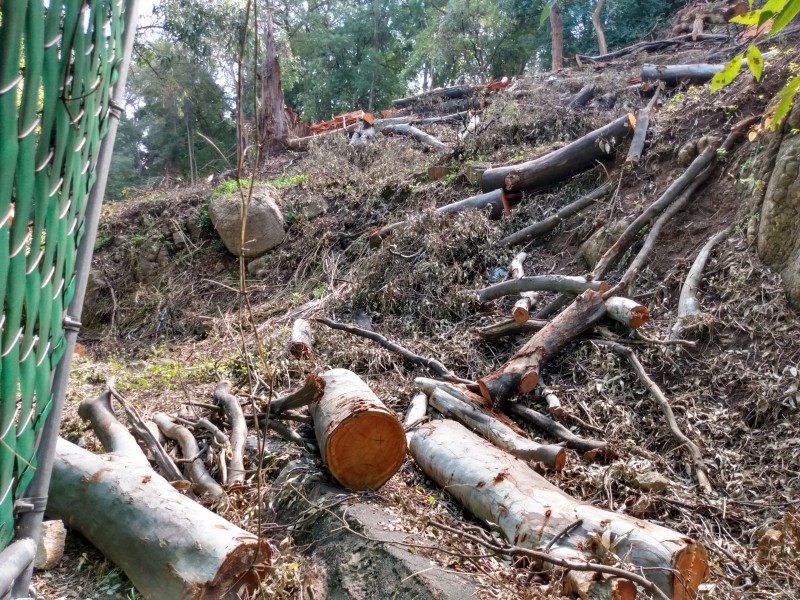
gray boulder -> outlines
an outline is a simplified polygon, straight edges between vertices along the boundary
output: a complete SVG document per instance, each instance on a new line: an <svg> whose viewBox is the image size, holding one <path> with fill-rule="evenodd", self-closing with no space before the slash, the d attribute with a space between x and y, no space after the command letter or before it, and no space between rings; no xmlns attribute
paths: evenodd
<svg viewBox="0 0 800 600"><path fill-rule="evenodd" d="M284 217L275 200L278 192L268 184L254 187L248 211L245 233L245 246L241 246L241 234L240 197L238 193L214 198L209 202L209 215L211 220L227 249L233 254L253 258L261 256L284 240Z"/></svg>

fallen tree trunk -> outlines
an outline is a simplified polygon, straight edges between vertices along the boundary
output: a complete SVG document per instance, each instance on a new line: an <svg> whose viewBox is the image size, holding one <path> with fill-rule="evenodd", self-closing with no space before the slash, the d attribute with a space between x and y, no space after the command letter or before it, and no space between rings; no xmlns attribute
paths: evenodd
<svg viewBox="0 0 800 600"><path fill-rule="evenodd" d="M584 438L574 433L561 424L541 413L516 402L508 402L504 405L504 409L557 440L563 441L567 447L583 453L596 452L608 453L608 442Z"/></svg>
<svg viewBox="0 0 800 600"><path fill-rule="evenodd" d="M546 548L551 556L585 564L603 557L610 550L597 543L597 537L606 536L617 544L614 553L628 569L652 582L660 591L673 600L686 600L693 598L705 576L708 564L707 550L700 544L676 531L623 515L602 510L567 495L518 460L479 438L455 422L444 420L427 424L419 428L411 439L410 450L414 459L423 471L479 519L495 524L512 544L533 549ZM598 589L607 586L603 581L597 581ZM599 589L602 599L611 597Z"/></svg>
<svg viewBox="0 0 800 600"><path fill-rule="evenodd" d="M607 311L600 292L588 290L575 299L572 304L535 335L502 366L492 373L479 380L480 391L484 398L498 404L506 400L516 392L527 393L533 390L538 383L540 366L559 352L573 339L603 317Z"/></svg>
<svg viewBox="0 0 800 600"><path fill-rule="evenodd" d="M448 150L448 146L433 136L409 124L399 124L397 125L389 125L380 129L380 132L386 135L395 134L409 135L426 146L434 149L438 151L444 151Z"/></svg>
<svg viewBox="0 0 800 600"><path fill-rule="evenodd" d="M293 324L291 335L290 348L290 354L297 359L307 359L311 357L313 353L313 332L309 323L304 319L297 319Z"/></svg>
<svg viewBox="0 0 800 600"><path fill-rule="evenodd" d="M387 408L364 382L355 374L345 369L333 369L323 374L325 389L321 399L310 407L315 426L315 432L323 460L334 478L347 488L354 490L374 490L379 488L391 478L403 463L406 452L406 441L404 429L393 411Z"/></svg>
<svg viewBox="0 0 800 600"><path fill-rule="evenodd" d="M728 41L730 37L726 35L704 34L699 34L694 40L692 34L687 34L663 40L659 40L651 42L640 42L618 50L596 56L582 55L576 55L577 63L586 62L594 63L605 62L636 52L656 52L672 46L688 43L707 41Z"/></svg>
<svg viewBox="0 0 800 600"><path fill-rule="evenodd" d="M98 456L59 438L46 512L84 536L123 571L146 600L205 600L228 597L234 589L244 595L255 594L270 563L272 552L269 543L235 526L177 491L173 486L147 466L140 451L128 455L113 452Z"/></svg>
<svg viewBox="0 0 800 600"><path fill-rule="evenodd" d="M314 135L307 136L299 138L291 138L286 140L287 147L294 151L307 151L309 143L313 140L322 138L333 135L354 132L360 125L360 121L356 121L346 127L342 127ZM378 132L382 127L400 124L408 124L414 121L413 116L402 116L375 120L374 126Z"/></svg>
<svg viewBox="0 0 800 600"><path fill-rule="evenodd" d="M405 429L408 430L418 425L427 417L428 401L428 395L423 392L417 392L412 398L406 412L403 424ZM407 440L410 439L410 434L407 432Z"/></svg>
<svg viewBox="0 0 800 600"><path fill-rule="evenodd" d="M610 182L606 182L588 194L560 209L555 214L501 239L498 244L502 246L513 246L524 242L549 232L556 228L563 221L595 203L609 193L612 187Z"/></svg>
<svg viewBox="0 0 800 600"><path fill-rule="evenodd" d="M598 161L609 158L614 155L617 146L633 133L628 114L586 135L560 149L528 162L516 165L487 169L483 174L481 180L482 189L486 192L499 188L504 188L510 191L526 191L550 186L576 174L594 167Z"/></svg>
<svg viewBox="0 0 800 600"><path fill-rule="evenodd" d="M426 92L414 96L393 100L392 103L393 108L403 108L410 107L418 103L439 101L444 98L451 99L459 99L472 96L486 87L482 85L463 85L461 86L454 86Z"/></svg>
<svg viewBox="0 0 800 600"><path fill-rule="evenodd" d="M677 340L681 339L684 324L687 319L700 315L701 311L697 293L706 263L714 247L728 236L730 229L726 229L712 236L701 249L691 267L681 290L677 313L677 319L669 335L668 340Z"/></svg>
<svg viewBox="0 0 800 600"><path fill-rule="evenodd" d="M645 81L662 81L669 85L673 86L682 83L702 84L711 80L714 76L725 68L726 64L713 64L697 63L699 64L677 65L659 65L645 64L642 68L642 79ZM761 56L765 60L773 55L773 52L766 52ZM742 66L747 66L747 59L742 59Z"/></svg>
<svg viewBox="0 0 800 600"><path fill-rule="evenodd" d="M554 445L542 445L518 434L502 423L463 401L458 399L439 388L433 390L430 396L430 403L438 412L459 422L471 430L479 434L496 446L523 460L540 462L550 469L562 470L566 462L566 452L563 447Z"/></svg>
<svg viewBox="0 0 800 600"><path fill-rule="evenodd" d="M227 465L228 480L230 485L240 484L244 482L246 473L244 467L244 452L247 433L247 427L239 399L231 393L229 381L220 381L214 389L214 399L217 405L223 408L231 430L229 438L231 447L231 456Z"/></svg>
<svg viewBox="0 0 800 600"><path fill-rule="evenodd" d="M315 374L307 374L302 387L290 393L273 400L270 404L269 409L271 413L279 414L291 410L306 406L318 401L323 395L325 384L323 378Z"/></svg>
<svg viewBox="0 0 800 600"><path fill-rule="evenodd" d="M540 276L523 277L498 283L478 291L478 300L483 304L502 297L532 291L541 291L567 293L577 295L589 290L604 292L608 289L607 283L600 281L589 281L582 276L547 275Z"/></svg>

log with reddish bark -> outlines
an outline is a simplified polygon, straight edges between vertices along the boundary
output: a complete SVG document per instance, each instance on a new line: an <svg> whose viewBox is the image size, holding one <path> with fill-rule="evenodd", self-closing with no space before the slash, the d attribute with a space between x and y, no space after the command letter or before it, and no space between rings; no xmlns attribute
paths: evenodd
<svg viewBox="0 0 800 600"><path fill-rule="evenodd" d="M122 570L147 600L201 600L226 597L235 589L247 596L256 592L270 563L273 552L269 543L237 527L180 493L172 485L150 468L144 455L129 432L118 423L105 419L92 422L109 452L98 456L62 439L58 441L46 512L52 517L62 519L69 528L79 532Z"/></svg>
<svg viewBox="0 0 800 600"><path fill-rule="evenodd" d="M603 317L607 311L600 292L587 290L552 321L537 333L502 366L478 381L482 396L498 405L516 393L528 393L538 385L540 367L559 352L572 340Z"/></svg>
<svg viewBox="0 0 800 600"><path fill-rule="evenodd" d="M456 398L440 388L433 390L430 396L430 405L443 415L452 418L471 430L479 434L496 446L523 460L540 462L549 468L556 470L562 470L566 462L566 452L563 447L554 445L542 445L518 434L507 426L471 405Z"/></svg>
<svg viewBox="0 0 800 600"><path fill-rule="evenodd" d="M618 565L650 582L651 592L676 600L688 600L695 596L708 568L707 550L700 544L676 531L624 515L603 510L568 495L537 474L524 463L488 443L453 421L443 420L420 426L411 439L410 450L415 461L426 474L480 520L493 523L514 546L545 551L554 559L582 566L581 570L603 571L613 544ZM598 575L587 592L601 598L616 598L607 589L607 578ZM546 557L540 566L548 568Z"/></svg>
<svg viewBox="0 0 800 600"><path fill-rule="evenodd" d="M612 187L610 182L606 182L588 194L560 209L555 214L501 239L498 244L502 246L513 246L535 238L551 231L566 219L574 215L588 207L593 205L599 200L608 194Z"/></svg>
<svg viewBox="0 0 800 600"><path fill-rule="evenodd" d="M354 490L376 490L390 479L403 463L406 452L406 439L403 427L394 412L386 407L368 386L354 373L345 369L334 369L324 373L325 388L321 399L311 406L316 436L324 462L335 479L348 488Z"/></svg>
<svg viewBox="0 0 800 600"><path fill-rule="evenodd" d="M555 151L533 160L520 164L484 170L481 180L482 189L486 192L499 188L504 188L510 191L526 191L548 187L576 174L590 169L596 165L598 161L606 160L615 154L617 146L631 136L633 131L630 122L629 116L625 115L602 127Z"/></svg>
<svg viewBox="0 0 800 600"><path fill-rule="evenodd" d="M309 323L304 319L297 319L293 324L291 335L290 348L290 354L294 357L300 359L307 359L311 357L313 353L313 332Z"/></svg>

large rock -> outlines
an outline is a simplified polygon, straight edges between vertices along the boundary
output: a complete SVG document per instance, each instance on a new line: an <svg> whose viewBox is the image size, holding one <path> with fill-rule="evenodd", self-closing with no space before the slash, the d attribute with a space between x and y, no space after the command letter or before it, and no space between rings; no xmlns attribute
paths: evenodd
<svg viewBox="0 0 800 600"><path fill-rule="evenodd" d="M252 258L260 256L283 241L284 237L284 217L275 200L277 193L271 186L263 185L254 187L248 211L245 233L246 242L242 249L241 240L240 195L236 194L221 196L212 199L209 204L209 216L225 246L232 254Z"/></svg>
<svg viewBox="0 0 800 600"><path fill-rule="evenodd" d="M800 128L800 105L796 104L783 127L784 134L780 144L761 208L761 215L758 236L758 247L759 255L766 264L781 274L790 302L796 307L800 307L800 226L800 177L800 136L792 132Z"/></svg>

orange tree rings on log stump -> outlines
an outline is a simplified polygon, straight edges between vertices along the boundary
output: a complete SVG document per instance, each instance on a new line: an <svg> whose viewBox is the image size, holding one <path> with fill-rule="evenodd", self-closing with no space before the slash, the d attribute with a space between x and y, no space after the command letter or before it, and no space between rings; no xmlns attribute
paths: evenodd
<svg viewBox="0 0 800 600"><path fill-rule="evenodd" d="M589 289L579 296L559 315L539 331L499 369L479 380L479 384L482 396L496 405L506 400L516 392L523 393L531 392L538 383L540 366L559 352L573 339L602 318L606 313L606 307L601 293Z"/></svg>
<svg viewBox="0 0 800 600"><path fill-rule="evenodd" d="M484 171L481 180L481 187L485 193L498 188L504 188L509 191L526 191L550 186L578 173L585 171L595 166L597 161L609 158L615 153L618 144L632 135L633 130L631 126L629 115L625 115L607 125L584 136L560 149L528 162L509 166L492 168Z"/></svg>
<svg viewBox="0 0 800 600"><path fill-rule="evenodd" d="M614 553L624 561L626 570L646 578L673 600L688 600L695 597L699 586L706 576L708 557L705 547L679 532L625 515L605 511L571 497L539 475L524 462L493 446L454 421L440 420L419 427L411 438L410 449L413 458L425 473L479 519L497 524L509 542L517 546L530 549L550 547L548 553L555 559L564 559L574 563L574 570L590 570L589 560L596 567L603 565L610 549L597 542L608 534ZM603 589L621 589L606 577L596 573L597 580L589 583L591 597L618 598Z"/></svg>
<svg viewBox="0 0 800 600"><path fill-rule="evenodd" d="M392 477L403 463L406 453L406 438L404 429L394 412L385 406L365 383L354 373L345 369L333 369L323 374L325 389L321 399L311 406L316 436L324 462L333 476L344 486L352 490L378 489Z"/></svg>

